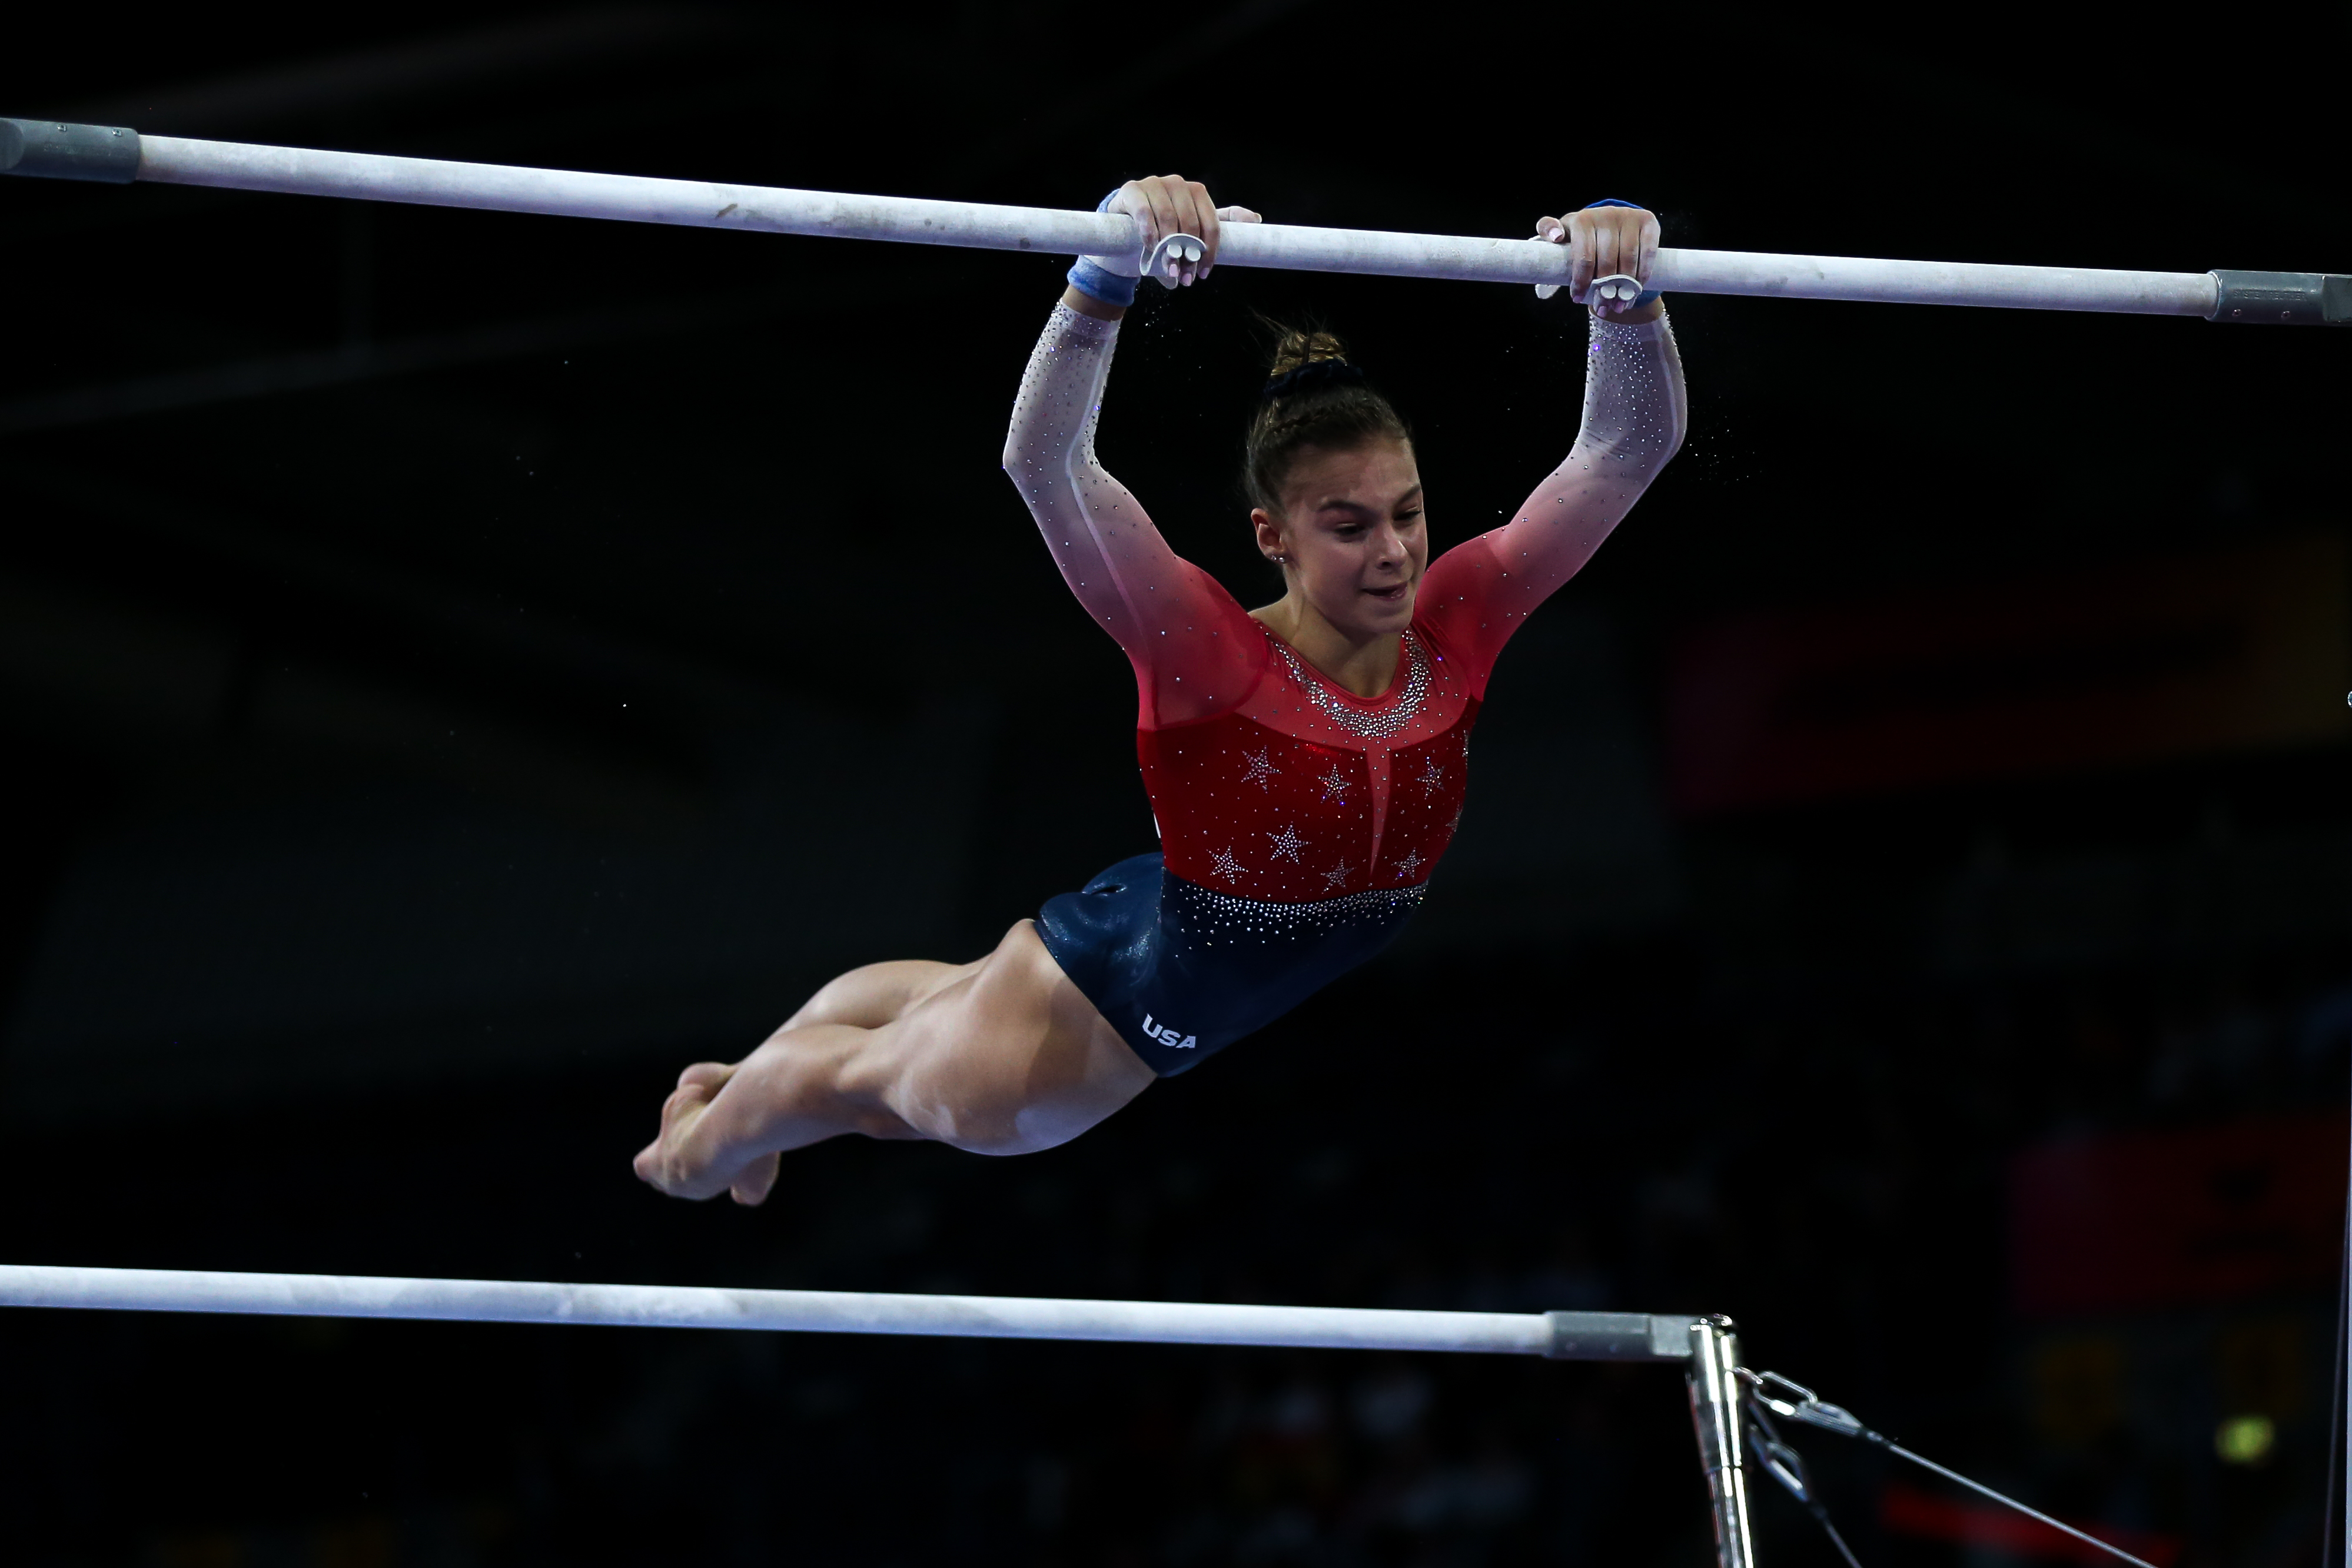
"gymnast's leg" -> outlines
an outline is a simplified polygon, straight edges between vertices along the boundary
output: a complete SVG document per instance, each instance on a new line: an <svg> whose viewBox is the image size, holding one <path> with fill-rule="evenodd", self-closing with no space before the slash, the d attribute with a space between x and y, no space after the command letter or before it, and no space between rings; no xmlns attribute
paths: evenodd
<svg viewBox="0 0 2352 1568"><path fill-rule="evenodd" d="M779 1033L820 1024L843 1024L872 1030L895 1021L911 1005L975 968L977 964L956 965L925 959L876 963L845 973L820 989L779 1029Z"/></svg>
<svg viewBox="0 0 2352 1568"><path fill-rule="evenodd" d="M740 1204L761 1203L776 1179L780 1153L850 1131L879 1138L937 1140L978 1153L1031 1152L1068 1141L1132 1100L1155 1077L1066 975L1024 920L986 958L966 966L909 961L865 966L829 984L767 1042L739 1064L698 1064L687 1069L663 1108L661 1134L635 1161L640 1177L670 1195L700 1199L730 1190Z"/></svg>

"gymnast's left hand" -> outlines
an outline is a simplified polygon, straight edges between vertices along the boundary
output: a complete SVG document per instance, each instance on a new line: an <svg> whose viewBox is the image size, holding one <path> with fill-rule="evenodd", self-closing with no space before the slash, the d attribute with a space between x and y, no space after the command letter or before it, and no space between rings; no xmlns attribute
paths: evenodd
<svg viewBox="0 0 2352 1568"><path fill-rule="evenodd" d="M1545 216L1537 220L1537 237L1571 248L1570 298L1586 305L1596 317L1630 322L1654 321L1664 311L1661 300L1636 307L1631 299L1595 298L1591 288L1595 280L1621 274L1633 277L1647 289L1662 232L1655 214L1639 207L1602 206L1583 209L1562 217Z"/></svg>
<svg viewBox="0 0 2352 1568"><path fill-rule="evenodd" d="M1108 210L1135 217L1142 236L1138 256L1148 258L1161 238L1180 233L1192 235L1202 240L1205 253L1195 262L1180 262L1171 258L1165 280L1171 287L1187 286L1208 274L1215 263L1221 243L1222 222L1261 222L1260 214L1240 206L1217 207L1203 184L1171 174L1129 181L1114 196Z"/></svg>

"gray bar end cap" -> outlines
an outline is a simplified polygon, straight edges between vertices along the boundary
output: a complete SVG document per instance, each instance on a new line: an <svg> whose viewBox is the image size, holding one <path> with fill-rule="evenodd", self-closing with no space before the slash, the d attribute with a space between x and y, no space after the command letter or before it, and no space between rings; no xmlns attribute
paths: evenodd
<svg viewBox="0 0 2352 1568"><path fill-rule="evenodd" d="M0 174L118 184L131 184L137 176L141 153L139 134L131 129L0 117Z"/></svg>
<svg viewBox="0 0 2352 1568"><path fill-rule="evenodd" d="M2217 282L2216 306L2209 320L2242 324L2352 325L2352 276L2309 273L2265 272L2216 269L2210 274Z"/></svg>
<svg viewBox="0 0 2352 1568"><path fill-rule="evenodd" d="M1545 1354L1551 1359L1587 1361L1687 1362L1691 1354L1690 1327L1698 1321L1694 1315L1575 1311L1554 1311L1545 1314L1551 1326L1550 1344Z"/></svg>

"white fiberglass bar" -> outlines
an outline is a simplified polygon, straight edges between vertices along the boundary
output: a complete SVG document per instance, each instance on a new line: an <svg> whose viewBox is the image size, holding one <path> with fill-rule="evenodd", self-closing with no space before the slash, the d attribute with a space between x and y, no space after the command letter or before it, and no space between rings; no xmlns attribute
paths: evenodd
<svg viewBox="0 0 2352 1568"><path fill-rule="evenodd" d="M1132 220L1119 215L769 188L268 146L141 135L135 177L142 181L559 216L1065 255L1134 255L1139 244ZM1928 303L2206 317L2215 312L2220 284L2210 275L1756 254L1663 248L1650 281L1666 291L1838 300ZM1265 225L1227 226L1221 260L1234 266L1522 284L1567 282L1565 249L1538 241Z"/></svg>
<svg viewBox="0 0 2352 1568"><path fill-rule="evenodd" d="M1693 1317L1581 1312L1501 1313L812 1291L0 1265L0 1306L37 1308L1022 1339L1540 1355L1558 1359L1676 1361L1689 1356Z"/></svg>

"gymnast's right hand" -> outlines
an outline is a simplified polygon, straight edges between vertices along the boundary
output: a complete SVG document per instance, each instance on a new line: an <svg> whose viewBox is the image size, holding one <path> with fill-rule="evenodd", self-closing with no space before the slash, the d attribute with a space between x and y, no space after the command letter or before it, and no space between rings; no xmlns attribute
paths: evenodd
<svg viewBox="0 0 2352 1568"><path fill-rule="evenodd" d="M1175 234L1193 235L1203 242L1203 254L1195 259L1181 260L1171 255L1160 280L1171 287L1187 286L1208 274L1215 263L1220 247L1222 222L1262 222L1259 213L1239 206L1217 207L1203 184L1171 174L1130 181L1115 194L1106 210L1133 216L1142 233L1138 261L1148 260L1161 239Z"/></svg>
<svg viewBox="0 0 2352 1568"><path fill-rule="evenodd" d="M1654 319L1663 312L1655 299L1642 306L1634 300L1647 287L1662 236L1658 218L1649 209L1612 205L1593 206L1559 217L1544 216L1537 221L1537 237L1570 248L1570 298L1587 306L1595 316L1639 322ZM1638 287L1612 283L1605 293L1595 294L1591 287L1596 280L1629 276ZM1538 286L1538 296L1549 297L1557 286Z"/></svg>

